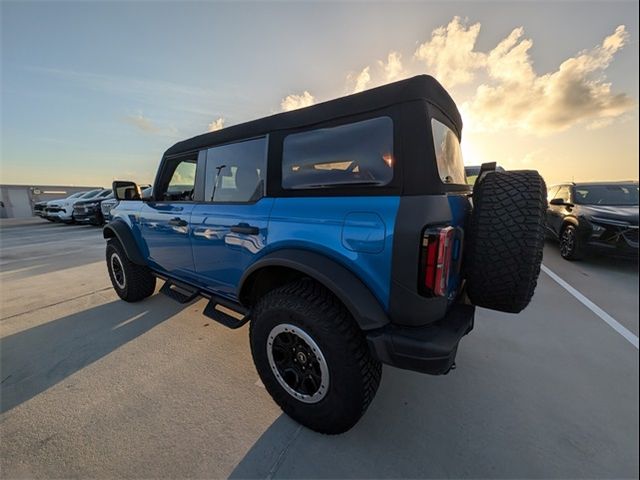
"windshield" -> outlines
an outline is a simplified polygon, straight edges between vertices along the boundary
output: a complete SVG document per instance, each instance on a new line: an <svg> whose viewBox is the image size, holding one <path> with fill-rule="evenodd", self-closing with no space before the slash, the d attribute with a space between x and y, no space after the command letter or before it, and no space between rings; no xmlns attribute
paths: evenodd
<svg viewBox="0 0 640 480"><path fill-rule="evenodd" d="M588 205L628 206L638 206L639 200L638 185L627 184L621 185L579 185L575 187L575 203L579 204Z"/></svg>
<svg viewBox="0 0 640 480"><path fill-rule="evenodd" d="M80 197L80 198L85 199L92 198L99 194L103 190L94 190L92 191L86 192L85 194Z"/></svg>

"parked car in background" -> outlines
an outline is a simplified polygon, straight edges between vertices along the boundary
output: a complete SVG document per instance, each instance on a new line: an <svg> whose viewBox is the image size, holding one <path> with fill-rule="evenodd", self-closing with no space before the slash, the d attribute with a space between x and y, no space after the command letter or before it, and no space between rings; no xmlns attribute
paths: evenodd
<svg viewBox="0 0 640 480"><path fill-rule="evenodd" d="M549 202L546 219L547 235L559 240L561 256L568 260L578 260L591 251L595 251L621 256L638 257L639 196L638 191L638 182L592 182L588 183L567 183L550 187L548 191Z"/></svg>
<svg viewBox="0 0 640 480"><path fill-rule="evenodd" d="M102 202L113 198L112 189L106 189L95 197L87 200L80 200L75 203L73 209L73 217L76 222L81 223L89 223L95 225L102 225L104 222L104 218L102 214L101 207Z"/></svg>
<svg viewBox="0 0 640 480"><path fill-rule="evenodd" d="M46 209L46 217L55 221L61 221L67 223L74 223L73 210L74 205L79 201L87 200L97 198L102 196L105 189L96 189L87 192L83 192L81 195L77 196L75 194L61 200L54 200L48 203Z"/></svg>
<svg viewBox="0 0 640 480"><path fill-rule="evenodd" d="M41 217L46 219L50 221L58 221L59 219L58 213L62 207L61 206L67 202L71 202L76 200L87 193L87 191L80 191L61 199L57 199L46 201L44 207L41 208Z"/></svg>

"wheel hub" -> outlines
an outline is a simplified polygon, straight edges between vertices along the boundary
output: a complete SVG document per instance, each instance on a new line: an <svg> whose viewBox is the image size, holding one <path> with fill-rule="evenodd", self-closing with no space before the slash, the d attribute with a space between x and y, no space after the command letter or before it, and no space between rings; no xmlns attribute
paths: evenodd
<svg viewBox="0 0 640 480"><path fill-rule="evenodd" d="M323 399L329 388L329 373L325 357L316 342L301 328L290 324L281 324L273 328L268 337L267 344L267 353L270 366L279 384L293 397L305 403L316 403Z"/></svg>
<svg viewBox="0 0 640 480"><path fill-rule="evenodd" d="M114 280L117 285L120 289L125 289L125 278L124 269L121 261L119 257L116 253L113 253L110 258L110 264Z"/></svg>

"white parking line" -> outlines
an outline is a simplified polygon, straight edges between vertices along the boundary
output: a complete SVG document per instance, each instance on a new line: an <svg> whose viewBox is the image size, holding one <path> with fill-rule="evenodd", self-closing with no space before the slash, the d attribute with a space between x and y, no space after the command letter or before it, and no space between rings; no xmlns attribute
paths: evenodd
<svg viewBox="0 0 640 480"><path fill-rule="evenodd" d="M639 341L638 337L621 324L577 290L570 285L560 277L544 265L541 265L541 269L552 279L566 290L579 301L588 308L605 322L618 333L622 336L637 349L639 348Z"/></svg>

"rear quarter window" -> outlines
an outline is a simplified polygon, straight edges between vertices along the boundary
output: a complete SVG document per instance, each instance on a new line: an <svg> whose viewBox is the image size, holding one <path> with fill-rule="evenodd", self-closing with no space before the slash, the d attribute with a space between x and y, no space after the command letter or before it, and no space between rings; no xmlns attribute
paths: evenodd
<svg viewBox="0 0 640 480"><path fill-rule="evenodd" d="M438 171L441 181L446 184L467 184L465 170L460 142L456 134L447 126L435 119L431 119L431 123L435 153Z"/></svg>
<svg viewBox="0 0 640 480"><path fill-rule="evenodd" d="M379 186L387 185L393 178L393 123L390 117L379 117L372 119L334 127L317 129L288 135L284 138L282 164L282 188L289 189L330 188L346 185Z"/></svg>

